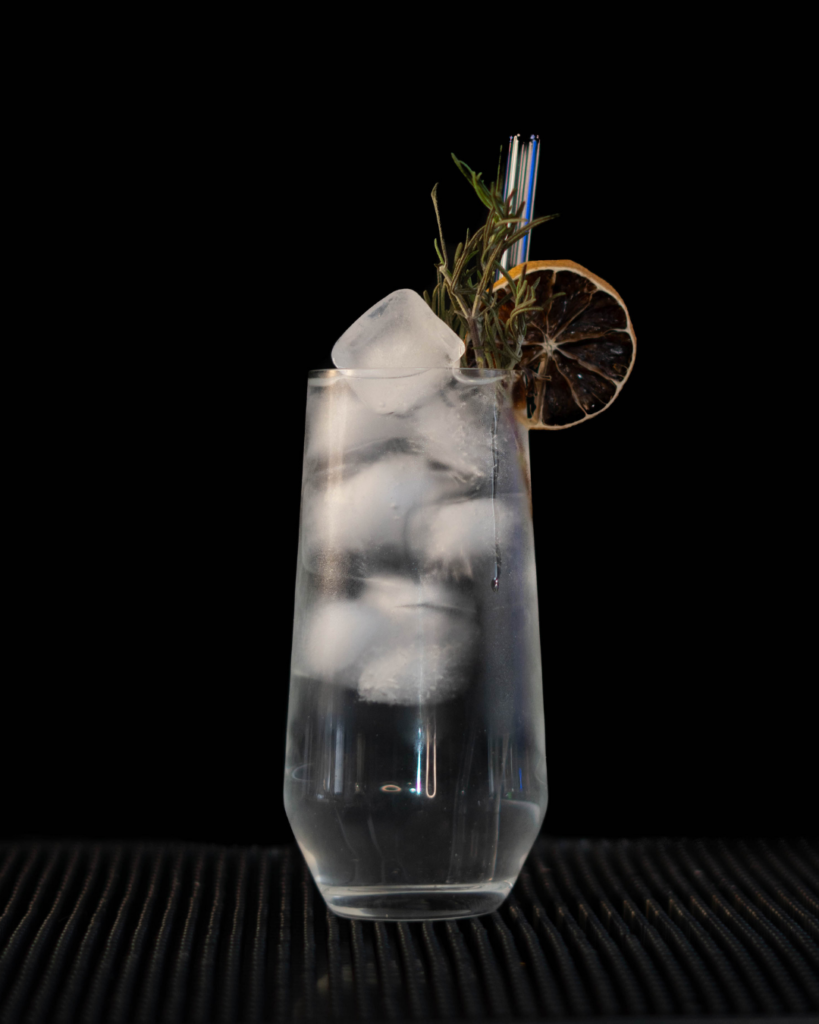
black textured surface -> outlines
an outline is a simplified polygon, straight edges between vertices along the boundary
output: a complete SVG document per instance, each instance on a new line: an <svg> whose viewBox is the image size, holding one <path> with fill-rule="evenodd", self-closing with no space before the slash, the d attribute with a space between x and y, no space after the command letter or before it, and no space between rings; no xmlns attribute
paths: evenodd
<svg viewBox="0 0 819 1024"><path fill-rule="evenodd" d="M815 840L566 840L540 838L513 892L499 912L479 918L419 924L352 922L329 914L296 848L247 848L189 844L0 842L0 1022L144 1021L187 1022L302 1020L519 1020L636 1017L714 1018L811 1017L819 1010L819 842Z"/></svg>

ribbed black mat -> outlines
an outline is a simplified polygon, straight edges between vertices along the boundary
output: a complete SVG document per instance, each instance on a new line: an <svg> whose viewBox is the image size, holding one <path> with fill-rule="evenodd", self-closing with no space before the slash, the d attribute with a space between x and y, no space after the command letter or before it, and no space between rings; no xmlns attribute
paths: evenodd
<svg viewBox="0 0 819 1024"><path fill-rule="evenodd" d="M540 839L514 891L499 912L479 918L419 924L349 922L329 914L296 848L247 848L184 844L0 842L0 1022L238 1022L315 1019L368 1020L503 1020L633 1016L810 1016L819 1011L819 842L815 840L564 840Z"/></svg>

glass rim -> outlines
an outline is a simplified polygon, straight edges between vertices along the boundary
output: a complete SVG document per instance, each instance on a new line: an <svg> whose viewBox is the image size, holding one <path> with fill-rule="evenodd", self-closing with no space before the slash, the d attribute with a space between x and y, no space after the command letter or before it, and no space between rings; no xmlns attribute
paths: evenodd
<svg viewBox="0 0 819 1024"><path fill-rule="evenodd" d="M398 378L427 372L450 373L456 373L483 378L492 377L498 378L512 374L519 373L520 369L508 369L469 367L435 367L421 366L417 367L348 368L313 369L308 371L308 378L344 377L357 376L378 378L383 377L393 377Z"/></svg>

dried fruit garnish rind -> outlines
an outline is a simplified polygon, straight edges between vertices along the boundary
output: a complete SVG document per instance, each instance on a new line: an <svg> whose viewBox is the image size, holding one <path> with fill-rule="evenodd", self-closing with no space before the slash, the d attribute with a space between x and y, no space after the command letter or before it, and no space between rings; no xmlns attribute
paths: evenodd
<svg viewBox="0 0 819 1024"><path fill-rule="evenodd" d="M524 272L535 292L537 305L544 308L531 318L523 346L521 367L524 371L515 386L515 404L518 414L531 429L563 429L591 419L610 406L619 393L633 368L636 352L636 339L627 309L620 296L608 283L580 265L569 260L540 260L523 263L508 272L514 281ZM502 277L495 285L495 293L509 292L508 283ZM512 308L510 303L499 310L500 319L507 319Z"/></svg>

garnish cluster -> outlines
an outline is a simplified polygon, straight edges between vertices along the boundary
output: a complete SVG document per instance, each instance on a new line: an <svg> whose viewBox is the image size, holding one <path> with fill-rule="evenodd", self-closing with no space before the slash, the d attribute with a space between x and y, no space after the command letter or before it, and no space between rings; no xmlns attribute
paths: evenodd
<svg viewBox="0 0 819 1024"><path fill-rule="evenodd" d="M542 307L536 305L531 287L524 274L512 281L501 262L504 252L535 227L559 215L555 214L540 217L526 223L523 202L513 211L514 190L504 199L500 182L500 162L496 180L488 187L482 180L482 174L475 172L453 154L452 158L489 211L485 224L470 237L468 229L465 242L458 242L451 267L448 262L437 198L437 183L432 189L432 198L438 223L440 242L435 240L437 282L431 296L425 290L424 298L432 310L454 330L467 345L461 364L488 368L513 369L520 367L523 344L530 320ZM500 295L492 292L498 271L509 285Z"/></svg>

